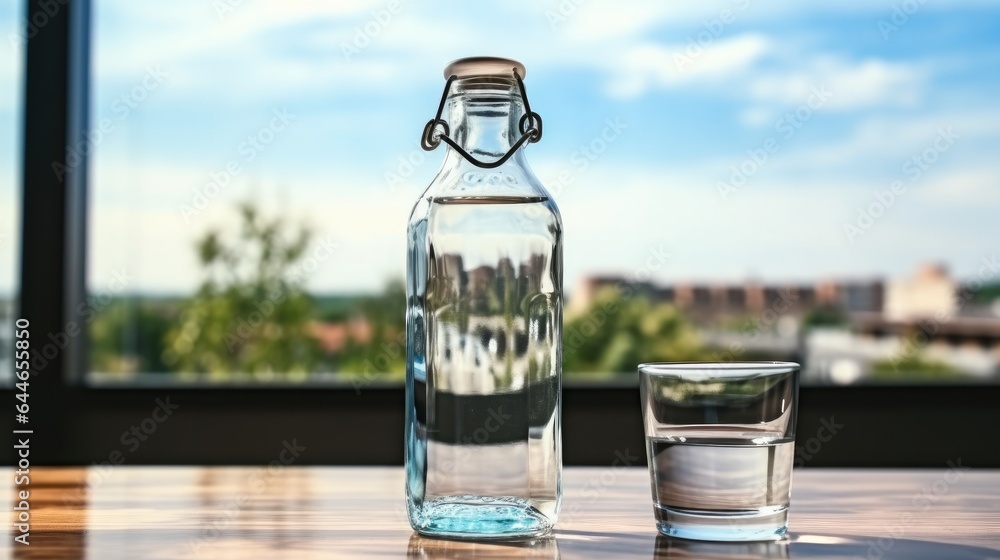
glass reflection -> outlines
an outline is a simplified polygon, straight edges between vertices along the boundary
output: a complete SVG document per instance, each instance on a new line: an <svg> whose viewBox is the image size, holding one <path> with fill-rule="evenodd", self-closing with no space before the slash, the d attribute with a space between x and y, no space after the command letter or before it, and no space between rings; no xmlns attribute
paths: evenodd
<svg viewBox="0 0 1000 560"><path fill-rule="evenodd" d="M660 535L656 538L653 559L672 558L696 558L702 560L773 559L790 558L789 541L755 542L710 542L681 540Z"/></svg>
<svg viewBox="0 0 1000 560"><path fill-rule="evenodd" d="M428 560L459 559L494 559L511 558L537 560L555 560L560 558L558 543L554 537L522 541L494 542L457 541L451 540L426 538L415 533L410 536L406 558Z"/></svg>

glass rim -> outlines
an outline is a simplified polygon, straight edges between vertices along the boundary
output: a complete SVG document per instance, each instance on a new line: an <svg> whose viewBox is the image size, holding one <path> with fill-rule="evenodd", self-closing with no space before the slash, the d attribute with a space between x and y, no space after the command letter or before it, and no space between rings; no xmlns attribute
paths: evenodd
<svg viewBox="0 0 1000 560"><path fill-rule="evenodd" d="M703 375L709 373L721 375L734 375L750 373L765 375L771 375L799 371L801 367L799 363L787 361L744 361L742 362L653 362L641 363L637 367L639 373L649 375L684 375L688 374Z"/></svg>

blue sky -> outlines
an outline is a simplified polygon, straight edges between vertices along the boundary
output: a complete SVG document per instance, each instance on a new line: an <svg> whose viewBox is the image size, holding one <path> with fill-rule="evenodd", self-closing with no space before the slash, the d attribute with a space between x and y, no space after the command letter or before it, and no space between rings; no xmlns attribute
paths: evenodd
<svg viewBox="0 0 1000 560"><path fill-rule="evenodd" d="M122 268L135 278L130 290L179 293L198 284L192 241L207 228L229 222L233 203L251 197L339 241L339 251L309 278L316 291L368 291L403 273L405 224L411 205L433 176L444 154L418 150L419 131L437 106L444 64L457 57L486 54L513 57L525 63L531 106L545 118L545 139L528 147L528 158L542 182L551 186L564 217L566 288L589 273L641 274L651 250L672 255L652 276L660 281L905 276L921 261L943 261L959 275L972 275L1000 241L1000 91L1000 7L973 3L843 2L829 8L790 2L711 1L695 7L661 2L590 2L418 3L410 1L268 2L245 0L227 11L222 1L95 0L93 123L107 123L92 164L91 286L99 291ZM4 41L0 74L0 233L13 231L13 123L17 123L16 49ZM610 119L627 127L592 160L581 151L601 136ZM221 190L207 185L232 162L241 169ZM9 237L0 241L1 283L10 275ZM216 191L201 211L185 217L181 209ZM249 134L272 140L259 150L243 144ZM13 24L10 8L3 8L0 22L5 38ZM746 183L732 186L734 170L743 166ZM896 180L901 182L888 206L883 201ZM295 117L274 122L275 110ZM879 214L867 222L858 209Z"/></svg>

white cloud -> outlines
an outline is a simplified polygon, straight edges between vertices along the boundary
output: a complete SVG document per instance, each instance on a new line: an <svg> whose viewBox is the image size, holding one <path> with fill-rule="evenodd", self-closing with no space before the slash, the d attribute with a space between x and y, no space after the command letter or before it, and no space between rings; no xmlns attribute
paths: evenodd
<svg viewBox="0 0 1000 560"><path fill-rule="evenodd" d="M750 82L749 93L759 102L788 105L797 105L806 101L812 88L825 87L833 92L833 97L823 108L836 109L852 109L881 105L899 107L914 106L919 100L930 72L925 66L909 63L897 63L876 59L869 59L853 62L841 57L821 53L803 62L798 58L787 61L785 71L762 72Z"/></svg>
<svg viewBox="0 0 1000 560"><path fill-rule="evenodd" d="M776 119L774 112L766 108L759 106L753 106L741 111L738 118L740 122L746 126L753 127L760 126L766 124L773 123Z"/></svg>
<svg viewBox="0 0 1000 560"><path fill-rule="evenodd" d="M636 97L658 89L697 88L719 97L747 100L756 104L745 110L741 120L748 125L763 124L765 114L805 103L815 87L831 90L834 96L822 106L829 110L852 110L876 106L913 107L921 101L931 73L929 64L892 62L874 58L853 61L843 56L824 52L802 55L799 46L756 33L745 33L729 38L721 38L701 47L643 42L630 47L613 61L606 61L607 91L618 97Z"/></svg>
<svg viewBox="0 0 1000 560"><path fill-rule="evenodd" d="M694 3L679 3L648 0L628 2L583 2L579 0L565 0L546 6L546 15L557 30L563 32L569 38L596 40L620 37L636 36L649 29L665 23L679 24L696 21L700 17L709 17L713 12L712 8Z"/></svg>
<svg viewBox="0 0 1000 560"><path fill-rule="evenodd" d="M896 0L877 2L854 0L826 3L805 3L792 0L774 0L765 4L747 0L710 0L699 2L666 2L655 0L633 0L614 2L597 2L586 0L546 0L522 5L525 11L542 11L558 30L564 31L570 37L597 39L637 36L651 29L666 29L692 36L706 28L706 22L719 19L725 11L730 12L734 24L786 23L805 14L811 16L837 15L864 15L870 17L871 30L876 33L878 18L890 19ZM920 11L947 11L959 6L970 6L982 9L991 6L979 0L967 0L962 2L940 3L921 3Z"/></svg>
<svg viewBox="0 0 1000 560"><path fill-rule="evenodd" d="M873 59L855 61L830 53L811 54L800 41L752 32L735 33L728 27L703 47L682 39L705 31L705 21L718 17L722 9L733 10L740 24L764 17L748 6L742 11L740 2L722 2L708 6L690 7L650 1L616 4L564 2L559 4L503 6L486 12L496 25L468 26L468 15L408 2L370 38L370 44L346 61L342 50L387 2L378 0L320 3L298 0L276 9L269 4L244 3L220 20L208 6L157 8L155 3L105 3L101 9L116 11L110 20L127 20L131 25L116 24L113 33L97 33L96 82L130 85L143 77L146 65L159 64L172 75L163 96L188 98L216 94L221 84L231 84L226 96L234 101L364 91L384 91L392 85L420 79L454 58L469 54L469 44L504 45L499 54L523 59L531 69L549 67L599 70L605 77L605 91L616 97L637 97L657 90L684 87L705 88L709 94L750 100L773 111L778 105L800 104L810 87L826 84L838 91L829 108L850 109L880 105L910 105L919 102L929 70L923 66ZM549 28L544 14L565 3L575 7L564 22ZM646 32L654 28L681 29L675 44L657 41ZM510 41L509 26L517 26L532 36L530 41Z"/></svg>
<svg viewBox="0 0 1000 560"><path fill-rule="evenodd" d="M941 175L929 177L926 183L919 186L916 190L915 197L926 201L930 204L949 206L994 207L1000 206L1000 171L995 167L983 166L958 169Z"/></svg>
<svg viewBox="0 0 1000 560"><path fill-rule="evenodd" d="M940 129L949 130L958 135L954 152L975 156L993 157L982 142L987 139L1000 140L1000 115L997 111L985 112L962 112L913 115L879 116L862 119L847 136L817 145L789 149L773 162L768 162L768 168L773 171L826 169L851 170L863 173L866 169L863 164L875 162L883 166L888 162L893 171L899 170L904 162L930 146ZM802 129L812 125L806 121Z"/></svg>
<svg viewBox="0 0 1000 560"><path fill-rule="evenodd" d="M632 97L640 95L655 87L666 88L709 81L713 82L730 81L750 70L755 63L771 49L771 42L761 34L744 34L728 39L720 39L707 46L695 57L691 57L682 46L669 47L655 43L640 44L631 48L609 69L612 76L608 85L610 93L623 97Z"/></svg>
<svg viewBox="0 0 1000 560"><path fill-rule="evenodd" d="M294 0L282 3L280 9L269 3L242 3L219 18L212 8L214 3L192 2L182 5L151 2L103 2L100 9L107 10L106 21L115 22L109 29L96 28L95 68L98 83L115 80L129 82L141 78L147 66L158 65L171 74L172 90L217 90L219 83L228 83L245 92L300 91L302 87L353 88L353 83L371 81L383 84L388 64L377 60L348 65L339 47L315 44L308 39L319 33L349 41L357 27L364 27L387 3L383 0L356 0L320 3ZM399 63L388 68L392 72L404 66ZM388 32L393 25L391 20L384 28Z"/></svg>

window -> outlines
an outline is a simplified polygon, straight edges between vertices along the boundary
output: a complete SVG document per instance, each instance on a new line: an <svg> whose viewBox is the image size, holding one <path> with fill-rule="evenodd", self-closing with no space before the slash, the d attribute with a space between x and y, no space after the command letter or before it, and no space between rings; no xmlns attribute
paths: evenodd
<svg viewBox="0 0 1000 560"><path fill-rule="evenodd" d="M799 446L832 421L847 427L807 460L809 466L940 466L960 456L963 464L997 467L1000 460L968 425L996 425L1000 385L962 385L989 377L947 374L900 377L894 386L875 386L863 360L837 361L863 343L874 349L912 334L922 352L940 341L922 342L905 316L940 309L977 314L989 326L992 314L996 199L988 188L997 134L989 75L939 63L945 55L987 66L998 35L985 8L927 6L894 30L878 7L753 13L740 3L696 9L644 5L438 8L391 4L318 6L292 1L277 7L176 2L169 11L151 2L93 2L75 0L51 17L38 2L24 2L26 20L49 20L42 32L30 34L24 75L22 201L23 285L14 285L45 360L32 358L32 423L46 435L31 452L40 464L101 463L119 444L120 431L148 413L155 400L170 396L183 412L128 458L129 464L243 464L273 460L273 444L294 435L311 446L302 464L398 464L402 459L402 391L390 366L365 378L377 335L389 344L399 305L390 281L401 274L400 231L410 204L430 178L441 155L419 152L414 140L441 92L437 74L445 62L479 45L505 45L500 53L527 61L529 95L546 120L546 138L528 156L564 208L567 232L567 327L583 333L594 301L615 296L623 280L633 288L627 305L567 359L564 429L566 464L610 465L616 450L643 446L633 377L600 365L608 340L650 315L679 334L667 350L704 359L751 359L818 332L838 355L802 359L826 372L802 388ZM204 313L225 323L222 335L261 308L240 293L216 314L220 281L203 290L208 279L244 272L217 258L238 236L245 201L257 202L256 225L281 217L290 244L302 223L332 234L329 257L287 273L310 299L302 339L326 348L320 366L306 369L291 361L250 374L177 369L162 349L168 336ZM252 166L228 166L254 133L260 146ZM180 33L207 65L172 60ZM512 44L500 27L478 25L502 20L529 38ZM183 222L186 204L211 219L196 227ZM663 339L624 339L650 355ZM961 346L971 333L947 331L940 340ZM82 321L91 336L60 337ZM53 162L73 168L65 182L54 175ZM89 337L91 368L77 360ZM296 120L277 131L285 105ZM991 341L977 334L974 350L977 357ZM84 240L90 277L80 276ZM254 261L253 243L235 267ZM898 175L916 180L892 191ZM89 213L78 204L89 188ZM310 381L335 381L317 392ZM245 17L237 29L218 26ZM921 386L928 377L948 385Z"/></svg>
<svg viewBox="0 0 1000 560"><path fill-rule="evenodd" d="M142 378L201 381L401 381L403 233L409 210L443 155L419 151L416 140L441 91L440 70L449 59L486 49L525 61L532 104L546 119L546 138L529 149L529 159L563 210L566 232L567 337L590 332L581 348L567 349L566 379L615 380L634 369L633 359L795 359L803 362L806 384L996 382L1000 358L1000 277L992 241L1000 235L994 154L1000 146L1000 103L989 92L996 78L987 72L1000 47L990 7L922 6L902 24L875 6L764 11L739 1L700 8L606 5L470 6L459 9L387 2L245 4L100 0L94 2L91 202L89 264L91 380L126 384ZM624 298L626 312L604 321L593 312L604 298ZM632 324L652 315L679 325L650 336ZM487 20L509 23L525 32L514 42L497 27L478 25ZM297 251L294 259L268 260L266 247ZM265 295L274 286L290 296L277 303Z"/></svg>
<svg viewBox="0 0 1000 560"><path fill-rule="evenodd" d="M21 2L11 2L0 7L0 35L2 42L0 49L0 384L12 383L12 336L16 310L18 261L18 249L20 242L19 198L16 186L20 168L22 122L20 108L20 101L23 89L23 71L24 45L26 40Z"/></svg>

